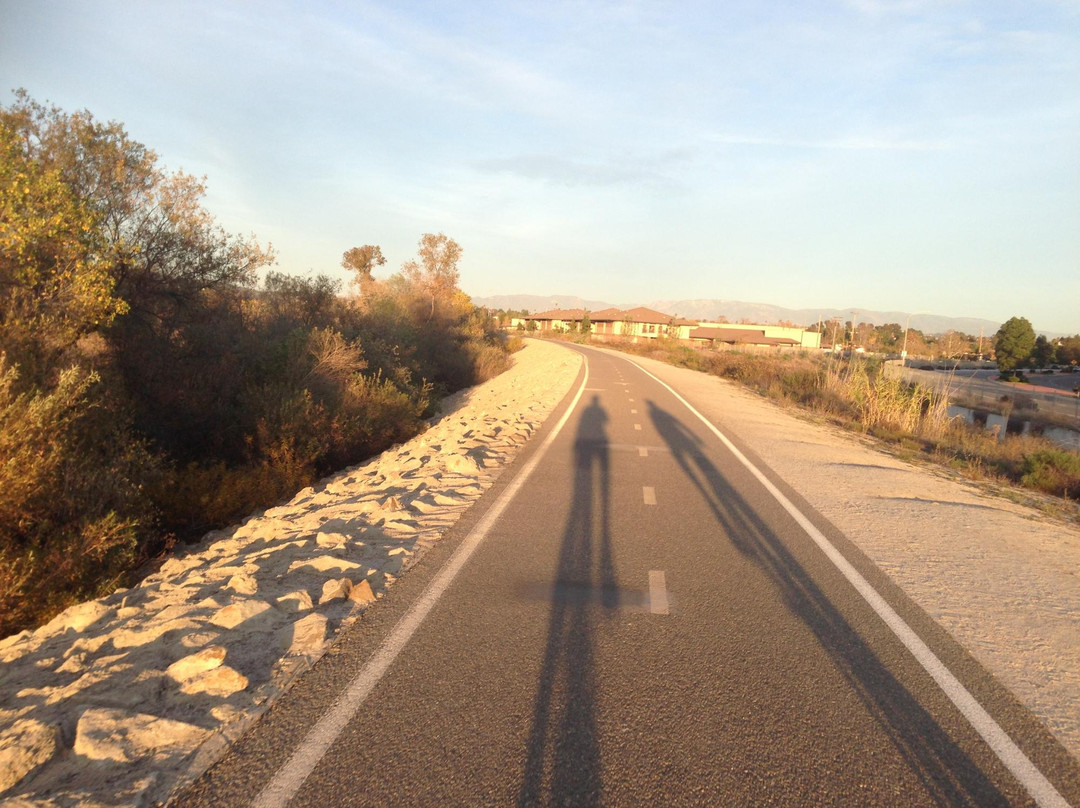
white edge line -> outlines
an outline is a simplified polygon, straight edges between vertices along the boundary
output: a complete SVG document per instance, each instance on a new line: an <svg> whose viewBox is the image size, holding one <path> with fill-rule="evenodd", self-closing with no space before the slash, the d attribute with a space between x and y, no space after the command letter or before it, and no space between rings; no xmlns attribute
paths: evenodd
<svg viewBox="0 0 1080 808"><path fill-rule="evenodd" d="M628 357L629 362L665 388L711 430L737 459L793 518L900 640L998 757L1042 808L1070 808L1069 804L1002 728L903 619L839 551L781 491L710 421L670 386Z"/></svg>
<svg viewBox="0 0 1080 808"><path fill-rule="evenodd" d="M252 802L253 808L283 808L294 796L405 646L420 625L535 469L574 411L583 394L588 377L588 359L582 355L585 376L573 400L544 442L456 550L331 707L310 730L301 745Z"/></svg>
<svg viewBox="0 0 1080 808"><path fill-rule="evenodd" d="M664 571L650 570L648 575L649 579L650 605L650 611L652 614L669 615L669 605L666 587L666 577Z"/></svg>

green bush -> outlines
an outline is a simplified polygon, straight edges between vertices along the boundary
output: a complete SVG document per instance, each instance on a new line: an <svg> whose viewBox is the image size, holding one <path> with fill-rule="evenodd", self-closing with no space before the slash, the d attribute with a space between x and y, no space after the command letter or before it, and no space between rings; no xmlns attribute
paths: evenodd
<svg viewBox="0 0 1080 808"><path fill-rule="evenodd" d="M1080 499L1080 454L1061 449L1042 449L1026 455L1023 460L1021 481L1026 486L1054 495L1069 498Z"/></svg>
<svg viewBox="0 0 1080 808"><path fill-rule="evenodd" d="M158 466L143 445L126 430L122 419L104 402L97 375L75 366L61 372L53 389L17 391L18 373L0 354L0 637L50 616L71 604L109 591L145 554L145 530L153 517L143 487L154 480Z"/></svg>

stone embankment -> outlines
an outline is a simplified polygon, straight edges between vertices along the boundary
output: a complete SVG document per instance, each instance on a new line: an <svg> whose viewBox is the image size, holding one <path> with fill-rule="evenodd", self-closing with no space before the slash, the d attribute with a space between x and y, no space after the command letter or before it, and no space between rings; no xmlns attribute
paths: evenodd
<svg viewBox="0 0 1080 808"><path fill-rule="evenodd" d="M510 370L491 382L454 395L426 432L364 464L343 471L231 529L211 533L136 586L68 609L44 627L0 640L0 795L4 806L138 805L159 802L215 761L300 673L311 667L333 639L449 529L549 415L573 383L582 359L558 345L530 341Z"/></svg>

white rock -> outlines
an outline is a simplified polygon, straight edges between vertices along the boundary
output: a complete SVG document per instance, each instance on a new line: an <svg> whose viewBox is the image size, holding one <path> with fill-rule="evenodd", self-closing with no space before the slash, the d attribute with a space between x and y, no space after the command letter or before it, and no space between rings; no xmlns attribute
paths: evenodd
<svg viewBox="0 0 1080 808"><path fill-rule="evenodd" d="M480 467L475 459L471 456L459 454L449 454L444 457L444 465L447 471L465 476L475 477L479 473Z"/></svg>
<svg viewBox="0 0 1080 808"><path fill-rule="evenodd" d="M227 724L243 717L247 712L242 708L224 701L211 708L210 713L214 718L223 724Z"/></svg>
<svg viewBox="0 0 1080 808"><path fill-rule="evenodd" d="M366 578L352 585L349 598L353 602L363 605L369 604L376 599L370 584Z"/></svg>
<svg viewBox="0 0 1080 808"><path fill-rule="evenodd" d="M261 614L271 608L270 604L265 601L257 599L246 599L229 604L218 611L209 621L213 624L227 629L231 629Z"/></svg>
<svg viewBox="0 0 1080 808"><path fill-rule="evenodd" d="M283 611L291 612L307 611L313 609L313 603L310 594L305 590L296 590L277 598L276 603L277 607Z"/></svg>
<svg viewBox="0 0 1080 808"><path fill-rule="evenodd" d="M312 541L303 538L302 540L286 541L276 542L256 552L251 553L246 556L246 560L250 562L255 562L261 559L271 556L275 556L279 554L296 555L298 551L305 549Z"/></svg>
<svg viewBox="0 0 1080 808"><path fill-rule="evenodd" d="M50 621L42 630L46 634L58 633L69 629L80 632L100 619L112 609L99 601L90 601L70 607Z"/></svg>
<svg viewBox="0 0 1080 808"><path fill-rule="evenodd" d="M295 561L289 567L286 573L291 574L298 571L313 574L329 572L347 572L359 568L360 564L332 556L326 555Z"/></svg>
<svg viewBox="0 0 1080 808"><path fill-rule="evenodd" d="M192 554L182 558L170 558L160 567L159 574L163 577L173 577L202 565L205 561L196 554Z"/></svg>
<svg viewBox="0 0 1080 808"><path fill-rule="evenodd" d="M113 646L118 649L145 646L155 642L165 633L171 631L180 631L187 633L202 626L201 622L191 619L183 618L164 621L150 620L143 628L135 629L120 629L114 632L110 636Z"/></svg>
<svg viewBox="0 0 1080 808"><path fill-rule="evenodd" d="M19 634L12 635L0 641L0 661L5 662L10 662L22 656L30 651L32 635L28 629L18 633Z"/></svg>
<svg viewBox="0 0 1080 808"><path fill-rule="evenodd" d="M229 666L222 665L213 669L201 673L183 682L180 691L188 695L203 694L225 698L243 690L248 687L248 678Z"/></svg>
<svg viewBox="0 0 1080 808"><path fill-rule="evenodd" d="M33 719L19 719L0 733L0 792L12 787L32 771L53 758L60 749L60 736L57 728Z"/></svg>
<svg viewBox="0 0 1080 808"><path fill-rule="evenodd" d="M291 625L282 630L282 636L288 645L288 655L312 654L321 649L325 639L328 623L327 618L321 614L313 613L301 618Z"/></svg>
<svg viewBox="0 0 1080 808"><path fill-rule="evenodd" d="M258 584L256 580L253 576L243 573L239 573L232 576L226 584L226 588L243 595L255 595L258 589Z"/></svg>
<svg viewBox="0 0 1080 808"><path fill-rule="evenodd" d="M161 752L180 752L193 750L210 735L209 731L187 723L140 713L130 713L113 709L91 708L83 712L77 723L74 752L88 759L126 763Z"/></svg>
<svg viewBox="0 0 1080 808"><path fill-rule="evenodd" d="M170 665L166 671L167 675L178 682L182 682L220 666L224 660L227 652L223 646L215 645L203 649L196 653L186 656Z"/></svg>
<svg viewBox="0 0 1080 808"><path fill-rule="evenodd" d="M221 635L220 631L207 630L186 634L179 638L179 646L185 649L198 650L203 648L215 642Z"/></svg>
<svg viewBox="0 0 1080 808"><path fill-rule="evenodd" d="M322 591L319 601L319 606L337 600L349 598L352 588L352 582L347 578L340 579L331 579L323 584Z"/></svg>
<svg viewBox="0 0 1080 808"><path fill-rule="evenodd" d="M68 656L64 662L56 668L56 672L61 673L81 673L85 670L86 654L82 653L75 653Z"/></svg>
<svg viewBox="0 0 1080 808"><path fill-rule="evenodd" d="M442 510L440 506L434 502L432 497L423 496L413 499L410 505L412 510L424 515L435 513Z"/></svg>
<svg viewBox="0 0 1080 808"><path fill-rule="evenodd" d="M338 547L346 542L347 538L344 534L332 532L325 532L319 531L316 536L316 544L321 547L331 548Z"/></svg>

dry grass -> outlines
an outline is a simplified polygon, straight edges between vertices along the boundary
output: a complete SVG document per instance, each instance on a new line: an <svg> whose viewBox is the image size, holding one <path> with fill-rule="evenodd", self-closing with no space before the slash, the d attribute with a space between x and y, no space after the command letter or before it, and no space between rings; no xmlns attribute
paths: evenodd
<svg viewBox="0 0 1080 808"><path fill-rule="evenodd" d="M1075 502L1080 501L1080 455L1041 437L997 434L948 416L949 396L884 374L879 363L871 359L842 360L809 353L756 353L737 349L713 351L697 349L663 339L649 342L606 342L602 345L733 380L774 401L811 411L842 427L873 436L897 448L900 454L912 459L921 459L956 471L970 479L1012 484L1071 502L1072 518L1080 518Z"/></svg>

